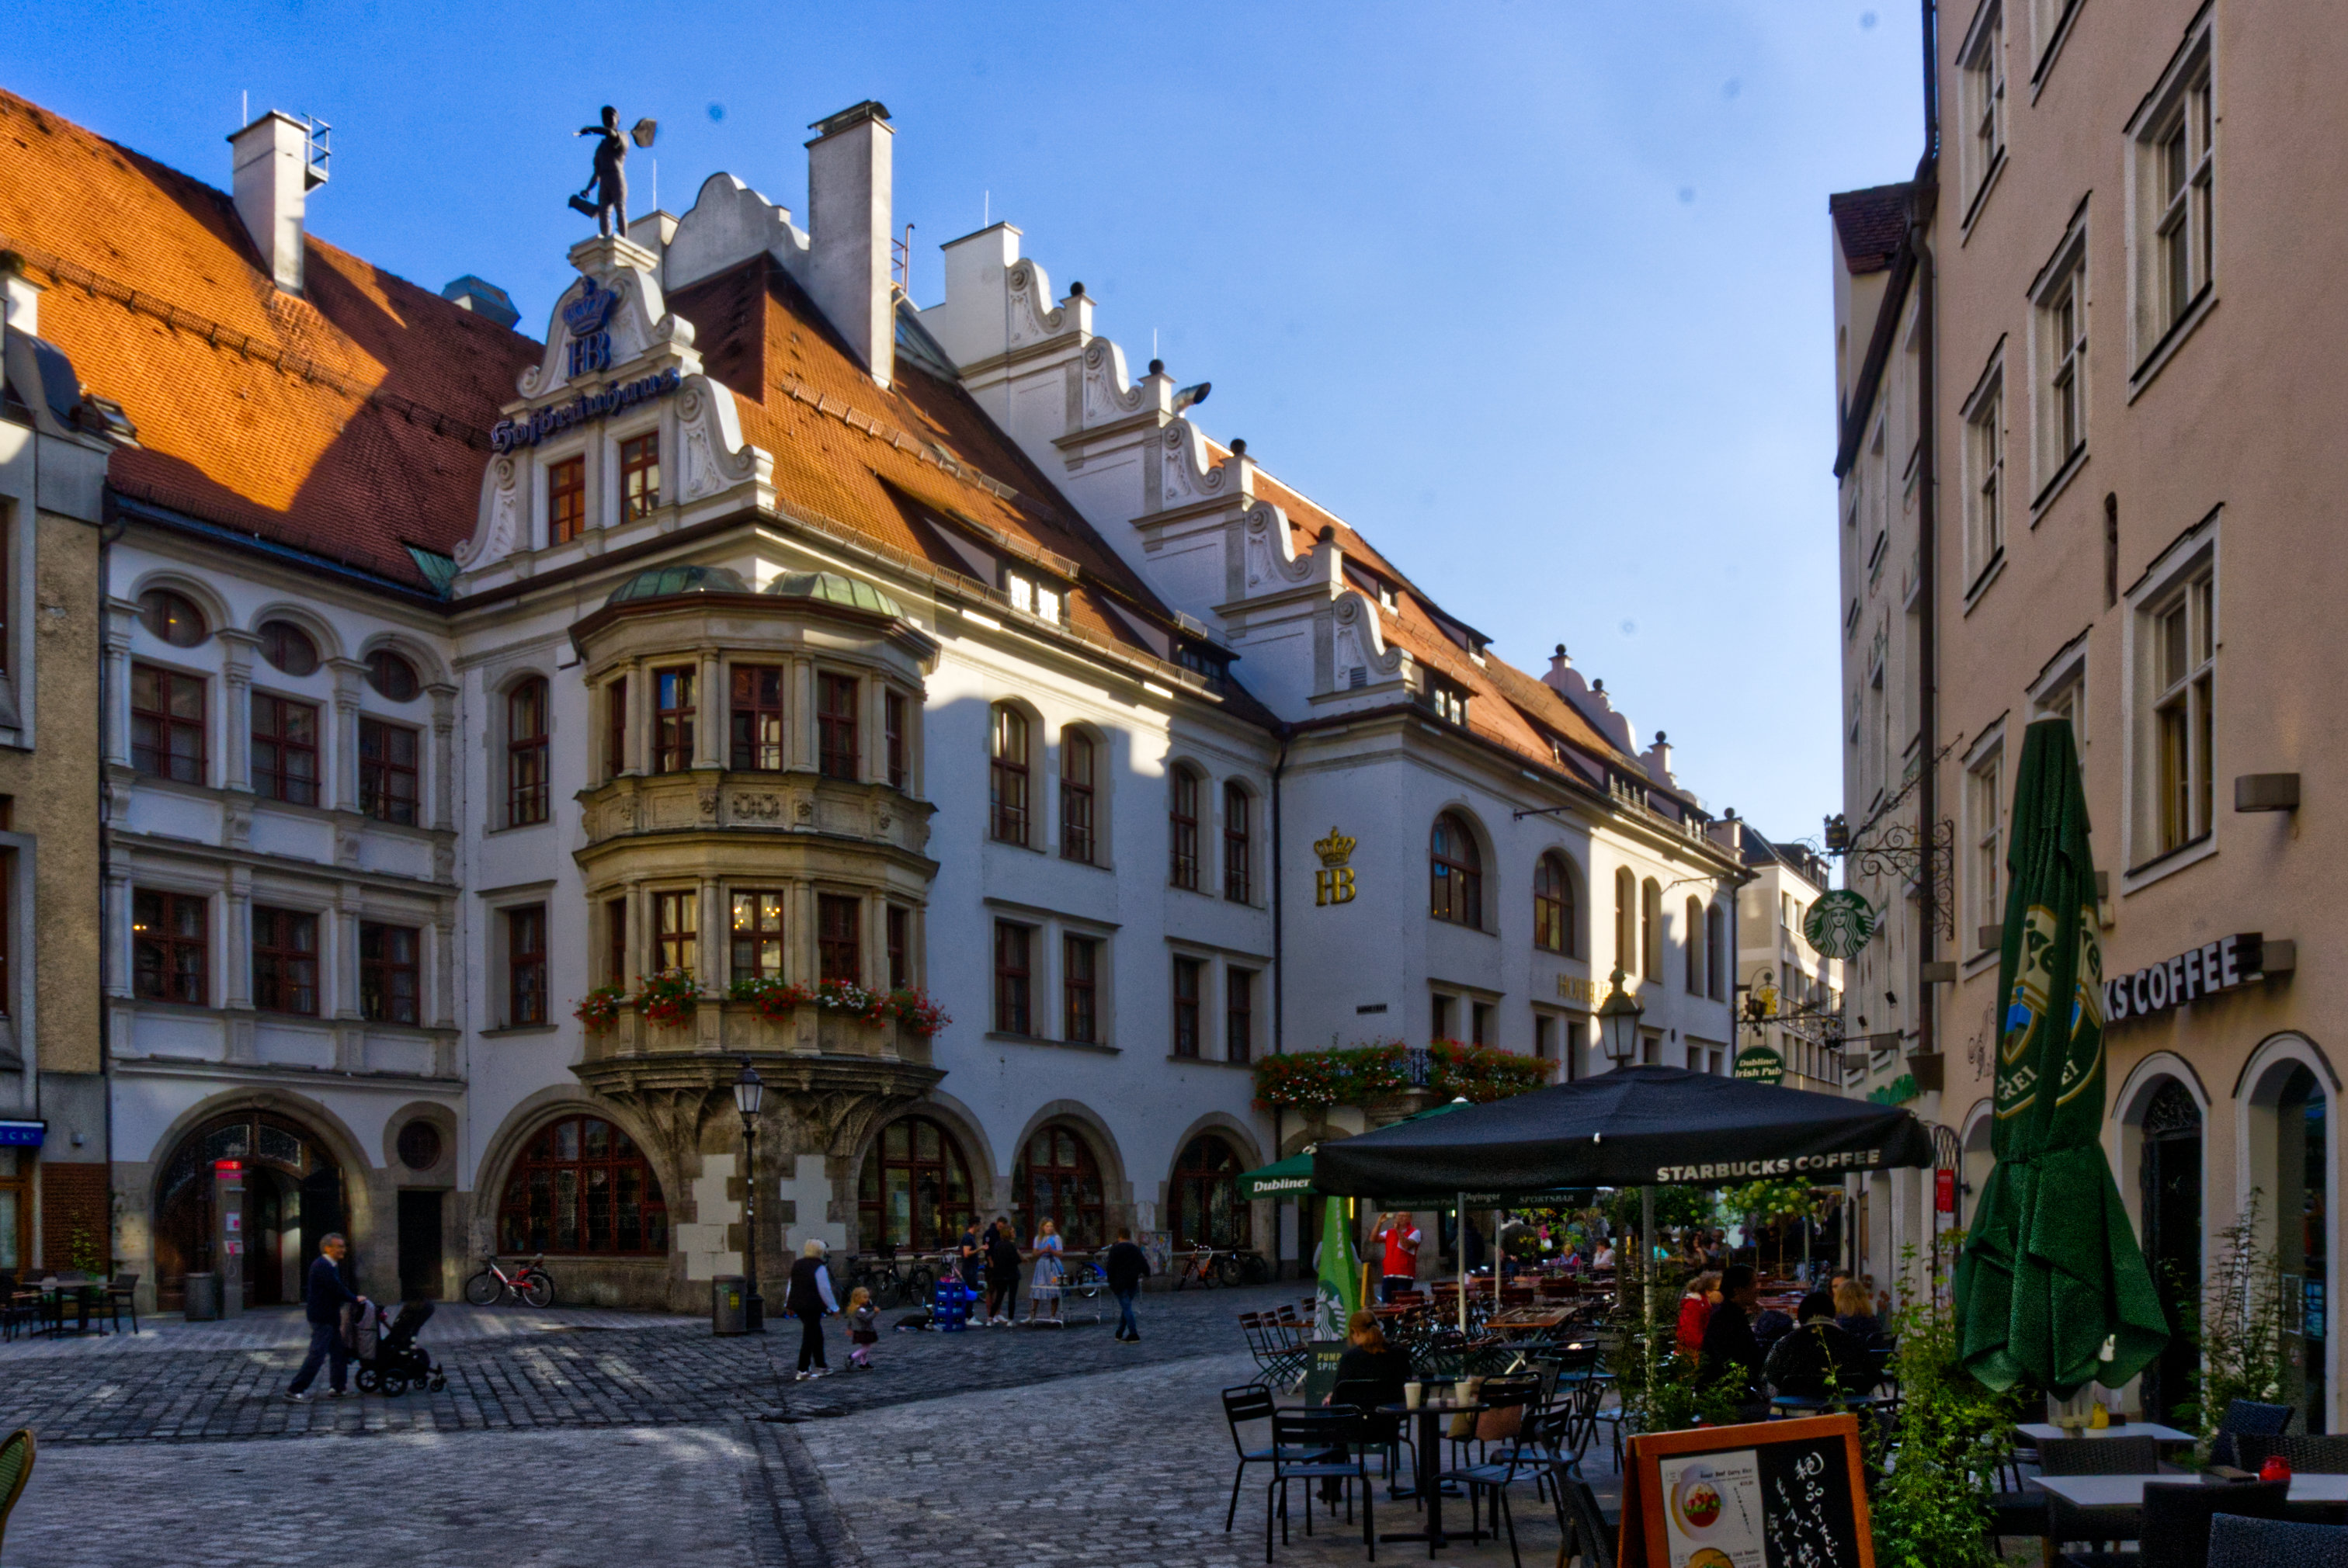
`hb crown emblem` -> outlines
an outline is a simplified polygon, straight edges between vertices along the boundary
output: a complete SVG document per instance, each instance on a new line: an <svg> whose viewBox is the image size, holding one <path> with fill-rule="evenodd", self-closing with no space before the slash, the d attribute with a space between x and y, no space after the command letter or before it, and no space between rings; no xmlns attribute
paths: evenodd
<svg viewBox="0 0 2348 1568"><path fill-rule="evenodd" d="M1315 873L1316 906L1340 905L1353 901L1356 894L1354 873L1348 863L1358 840L1342 834L1334 825L1331 834L1313 845L1323 866Z"/></svg>
<svg viewBox="0 0 2348 1568"><path fill-rule="evenodd" d="M567 376L574 378L609 369L612 358L611 340L607 324L619 302L618 291L601 287L592 275L584 280L584 289L578 298L560 312L571 334L568 349Z"/></svg>

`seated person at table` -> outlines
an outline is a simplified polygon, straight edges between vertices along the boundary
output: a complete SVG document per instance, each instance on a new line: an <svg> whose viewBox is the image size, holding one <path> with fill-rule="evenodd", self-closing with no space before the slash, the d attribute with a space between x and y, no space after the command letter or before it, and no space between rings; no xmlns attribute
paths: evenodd
<svg viewBox="0 0 2348 1568"><path fill-rule="evenodd" d="M1873 1305L1865 1286L1845 1274L1835 1282L1833 1296L1837 1325L1856 1337L1865 1345L1875 1345L1886 1338L1882 1324L1871 1308Z"/></svg>
<svg viewBox="0 0 2348 1568"><path fill-rule="evenodd" d="M1413 1374L1409 1356L1390 1347L1373 1311L1359 1310L1348 1319L1348 1348L1340 1355L1335 1368L1333 1389L1358 1381L1375 1386L1376 1398L1367 1402L1373 1407L1405 1402L1405 1385Z"/></svg>
<svg viewBox="0 0 2348 1568"><path fill-rule="evenodd" d="M1775 1306L1760 1309L1753 1319L1752 1331L1764 1357L1781 1340L1794 1330L1796 1324L1795 1318Z"/></svg>
<svg viewBox="0 0 2348 1568"><path fill-rule="evenodd" d="M1698 1378L1702 1388L1722 1389L1735 1402L1747 1403L1762 1376L1764 1355L1755 1337L1750 1318L1758 1304L1758 1284L1752 1266L1737 1264L1724 1269L1720 1288L1722 1300L1711 1309L1702 1342Z"/></svg>
<svg viewBox="0 0 2348 1568"><path fill-rule="evenodd" d="M1604 1271L1612 1269L1615 1265L1614 1252L1611 1242L1601 1239L1597 1245L1591 1266L1594 1270Z"/></svg>
<svg viewBox="0 0 2348 1568"><path fill-rule="evenodd" d="M1680 1305L1675 1343L1683 1352L1694 1356L1702 1347L1704 1330L1712 1309L1719 1299L1720 1272L1705 1271L1699 1273L1689 1281Z"/></svg>
<svg viewBox="0 0 2348 1568"><path fill-rule="evenodd" d="M1781 1338L1768 1354L1764 1369L1768 1381L1778 1394L1814 1399L1856 1399L1864 1395L1876 1380L1875 1369L1864 1340L1836 1324L1832 1296L1823 1290L1808 1293L1799 1305L1799 1326Z"/></svg>

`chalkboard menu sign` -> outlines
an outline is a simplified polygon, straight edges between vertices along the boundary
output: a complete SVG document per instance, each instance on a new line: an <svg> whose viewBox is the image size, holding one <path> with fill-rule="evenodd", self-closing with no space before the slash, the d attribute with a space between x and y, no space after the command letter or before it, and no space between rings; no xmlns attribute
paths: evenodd
<svg viewBox="0 0 2348 1568"><path fill-rule="evenodd" d="M1847 1415L1692 1430L1634 1438L1625 1481L1619 1563L1625 1568L1874 1568L1856 1417Z"/></svg>

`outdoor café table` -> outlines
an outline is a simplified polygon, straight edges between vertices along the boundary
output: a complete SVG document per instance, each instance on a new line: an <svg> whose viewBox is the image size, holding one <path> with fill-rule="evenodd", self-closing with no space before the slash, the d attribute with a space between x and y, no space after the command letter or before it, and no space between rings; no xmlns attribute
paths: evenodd
<svg viewBox="0 0 2348 1568"><path fill-rule="evenodd" d="M66 1319L69 1310L76 1316L74 1331L77 1335L88 1332L91 1326L91 1313L99 1286L88 1282L45 1279L39 1282L39 1316L47 1333L56 1337L66 1333Z"/></svg>
<svg viewBox="0 0 2348 1568"><path fill-rule="evenodd" d="M2149 1437L2163 1444L2188 1444L2197 1441L2197 1435L2157 1423L2139 1420L2099 1429L2088 1428L2070 1432L2048 1422L2021 1423L2014 1430L2036 1442L2068 1440L2073 1438L2097 1439L2130 1437Z"/></svg>
<svg viewBox="0 0 2348 1568"><path fill-rule="evenodd" d="M2082 1508L2141 1507L2146 1484L2196 1484L2195 1479L2183 1473L2034 1477L2029 1478L2034 1484ZM2348 1503L2348 1474L2298 1473L2291 1478L2288 1496L2292 1503ZM2199 1483L2218 1486L2230 1484L2219 1481L2208 1481Z"/></svg>
<svg viewBox="0 0 2348 1568"><path fill-rule="evenodd" d="M1425 1541L1432 1550L1449 1544L1442 1522L1442 1494L1439 1479L1443 1438L1441 1419L1460 1414L1479 1414L1490 1407L1486 1401L1424 1400L1415 1411L1404 1403L1379 1407L1380 1412L1418 1418L1415 1465L1419 1500L1423 1509L1424 1529L1406 1532L1381 1532L1380 1542Z"/></svg>

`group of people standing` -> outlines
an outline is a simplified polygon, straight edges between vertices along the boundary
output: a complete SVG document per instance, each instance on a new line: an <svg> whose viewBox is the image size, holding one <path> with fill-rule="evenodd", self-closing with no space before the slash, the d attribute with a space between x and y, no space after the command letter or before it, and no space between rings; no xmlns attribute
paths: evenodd
<svg viewBox="0 0 2348 1568"><path fill-rule="evenodd" d="M1055 1220L1044 1219L1029 1248L1022 1248L1009 1220L998 1216L981 1234L974 1219L964 1228L958 1245L959 1268L966 1286L974 1293L983 1291L986 1305L983 1323L990 1327L1012 1327L1015 1319L1016 1295L1023 1264L1033 1262L1029 1283L1029 1322L1060 1324L1063 1286L1066 1277L1064 1245Z"/></svg>

